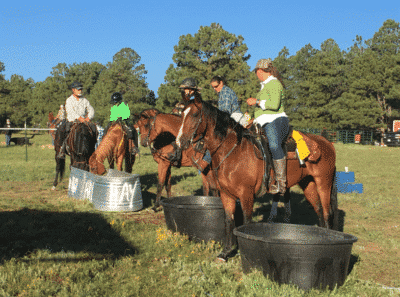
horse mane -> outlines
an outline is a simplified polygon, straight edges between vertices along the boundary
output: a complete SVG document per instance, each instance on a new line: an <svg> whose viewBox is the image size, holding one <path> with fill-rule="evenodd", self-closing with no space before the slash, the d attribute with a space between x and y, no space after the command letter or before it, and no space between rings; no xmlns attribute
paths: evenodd
<svg viewBox="0 0 400 297"><path fill-rule="evenodd" d="M211 118L215 123L214 134L222 140L227 136L229 129L234 131L237 137L237 143L240 143L243 137L244 128L238 123L230 117L229 113L220 110L208 102L202 101L203 107L203 111L206 118Z"/></svg>
<svg viewBox="0 0 400 297"><path fill-rule="evenodd" d="M148 116L147 113L149 111L155 111L157 115L158 114L163 113L157 109L153 108L148 108L150 109L146 109L141 112L139 116L142 117L146 118L150 118L149 114Z"/></svg>

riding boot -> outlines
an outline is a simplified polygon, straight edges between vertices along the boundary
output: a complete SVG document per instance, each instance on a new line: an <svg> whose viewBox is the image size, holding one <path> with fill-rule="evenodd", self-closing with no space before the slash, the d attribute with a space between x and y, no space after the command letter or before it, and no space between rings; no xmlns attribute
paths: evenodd
<svg viewBox="0 0 400 297"><path fill-rule="evenodd" d="M283 195L286 191L286 157L282 158L284 159L274 160L273 159L275 175L276 185L272 185L271 188L270 192L271 194L275 194L280 193L278 194Z"/></svg>
<svg viewBox="0 0 400 297"><path fill-rule="evenodd" d="M127 134L127 138L133 141L131 142L134 144L135 144L135 139L134 135L133 128L128 125L126 125L125 123L124 128ZM130 153L133 155L135 155L139 153L139 149L134 145L134 146L130 147Z"/></svg>

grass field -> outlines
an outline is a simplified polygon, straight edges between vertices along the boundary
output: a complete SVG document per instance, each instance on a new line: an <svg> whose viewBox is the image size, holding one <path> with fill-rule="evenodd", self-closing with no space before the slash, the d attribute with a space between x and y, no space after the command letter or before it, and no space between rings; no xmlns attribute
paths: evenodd
<svg viewBox="0 0 400 297"><path fill-rule="evenodd" d="M0 296L341 296L400 296L400 291L381 287L400 287L400 185L400 149L368 146L335 144L337 152L337 171L344 171L345 166L355 172L356 182L364 184L364 194L338 194L340 214L343 231L357 236L358 240L353 246L349 274L344 285L332 291L311 290L306 293L292 286L284 285L280 286L266 278L258 271L245 275L241 269L240 253L225 264L215 261L215 256L222 250L218 243L193 243L184 236L169 232L166 228L162 211L154 214L150 209L155 197L157 178L157 165L152 159L149 150L141 148L141 158L134 164L134 172L141 175L142 192L145 208L135 213L98 212L88 201L78 201L67 196L69 170L67 161L66 177L56 191L50 191L55 172L54 150L47 146L52 142L48 134L36 136L28 148L15 146L7 147L0 142L0 258ZM201 180L194 168L172 169L173 196L201 194ZM292 187L292 223L312 225L317 224L317 218L297 187ZM267 218L271 207L269 194L255 202L253 221L262 221ZM283 208L278 209L278 221L283 221Z"/></svg>

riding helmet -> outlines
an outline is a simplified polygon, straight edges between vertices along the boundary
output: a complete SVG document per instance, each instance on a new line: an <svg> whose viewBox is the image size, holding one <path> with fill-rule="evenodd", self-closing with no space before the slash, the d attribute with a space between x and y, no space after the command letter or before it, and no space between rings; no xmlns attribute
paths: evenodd
<svg viewBox="0 0 400 297"><path fill-rule="evenodd" d="M197 83L195 79L190 77L185 79L184 79L179 87L181 89L188 89L199 90L202 88L197 87Z"/></svg>
<svg viewBox="0 0 400 297"><path fill-rule="evenodd" d="M116 104L121 103L123 99L121 94L118 92L116 92L112 94L110 104Z"/></svg>

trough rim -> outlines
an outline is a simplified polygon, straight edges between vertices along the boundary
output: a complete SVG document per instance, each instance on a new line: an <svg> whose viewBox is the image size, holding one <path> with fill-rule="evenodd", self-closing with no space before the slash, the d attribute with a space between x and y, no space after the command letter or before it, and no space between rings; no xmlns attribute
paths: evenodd
<svg viewBox="0 0 400 297"><path fill-rule="evenodd" d="M163 207L167 206L168 208L189 209L198 210L205 209L203 210L216 209L223 209L223 205L220 199L220 197L214 196L204 196L188 195L186 196L177 196L169 198L161 199L160 203ZM190 197L203 197L209 199L213 199L218 200L218 204L214 203L211 204L199 203L175 204L169 202L177 198L184 200Z"/></svg>
<svg viewBox="0 0 400 297"><path fill-rule="evenodd" d="M256 223L251 223L248 225L243 225L236 227L233 231L234 235L238 238L243 238L255 241L259 241L264 242L270 244L275 244L298 245L308 245L312 246L325 245L335 245L352 244L358 241L358 239L356 236L346 233L338 231L315 226L295 224L275 223L258 222ZM343 239L328 240L324 241L315 241L296 239L270 239L260 236L248 234L245 233L240 230L245 228L250 225L269 225L273 226L276 225L297 226L308 229L315 229L323 231L333 233L339 236Z"/></svg>

